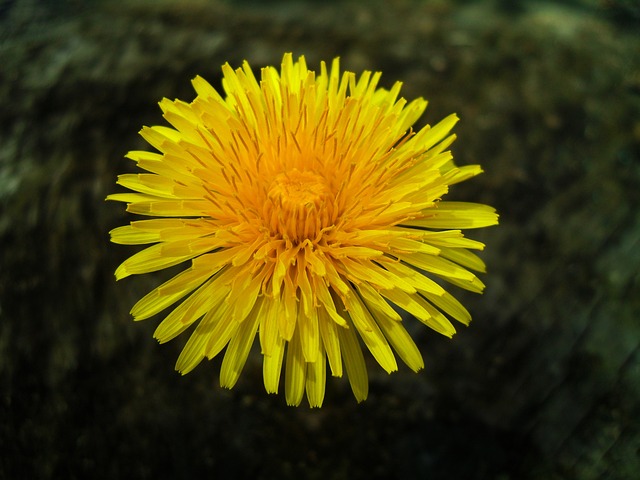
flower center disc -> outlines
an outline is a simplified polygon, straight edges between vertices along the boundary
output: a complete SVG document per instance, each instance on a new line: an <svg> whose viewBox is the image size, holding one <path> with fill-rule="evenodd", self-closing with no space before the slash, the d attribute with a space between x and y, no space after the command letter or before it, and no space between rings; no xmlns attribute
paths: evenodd
<svg viewBox="0 0 640 480"><path fill-rule="evenodd" d="M276 203L281 203L284 208L293 210L300 208L317 208L328 195L328 188L323 178L319 175L308 171L302 172L295 169L289 172L279 174L271 186L269 193L269 197L273 199Z"/></svg>
<svg viewBox="0 0 640 480"><path fill-rule="evenodd" d="M288 172L282 173L277 176L269 189L268 196L275 208L270 224L284 236L295 241L300 241L306 239L313 239L325 225L326 221L329 217L327 209L327 201L330 196L330 191L325 179L321 176L309 171L299 171L295 169Z"/></svg>

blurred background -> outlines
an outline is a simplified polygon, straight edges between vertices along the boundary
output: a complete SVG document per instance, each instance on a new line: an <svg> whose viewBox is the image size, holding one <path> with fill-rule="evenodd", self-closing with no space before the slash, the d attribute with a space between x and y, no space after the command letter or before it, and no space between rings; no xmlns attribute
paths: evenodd
<svg viewBox="0 0 640 480"><path fill-rule="evenodd" d="M534 1L425 1L413 0L333 1L3 0L0 11L0 478L139 479L225 478L288 479L636 479L640 468L640 5L635 1L612 0ZM260 353L256 350L232 392L218 387L219 360L204 363L184 378L172 369L186 336L161 346L151 337L159 318L133 323L128 312L135 301L167 277L156 273L115 282L113 271L135 248L108 244L108 230L131 220L120 204L103 202L106 195L116 191L116 174L136 171L124 155L129 150L148 148L137 133L143 125L164 124L157 103L163 97L193 100L190 78L200 74L219 87L221 65L249 60L256 72L264 65L278 65L284 52L305 55L310 68L339 55L346 70L382 70L384 87L402 79L405 98L425 97L431 102L420 124L433 123L455 111L461 118L452 149L458 164L482 163L484 175L454 187L448 198L495 205L501 215L501 226L469 234L486 243L487 291L481 296L454 291L475 319L450 341L412 321L410 328L425 358L426 369L416 375L404 367L390 376L370 361L370 399L357 405L345 379L329 378L324 408L286 407L283 395L269 396L263 390Z"/></svg>

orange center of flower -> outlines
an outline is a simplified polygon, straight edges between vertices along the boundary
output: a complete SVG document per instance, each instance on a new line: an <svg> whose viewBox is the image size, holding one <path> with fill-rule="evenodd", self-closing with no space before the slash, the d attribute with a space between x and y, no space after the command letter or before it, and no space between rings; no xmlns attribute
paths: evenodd
<svg viewBox="0 0 640 480"><path fill-rule="evenodd" d="M271 184L268 194L270 202L270 224L272 232L297 243L306 239L314 240L323 228L328 226L330 217L328 208L330 201L330 190L324 178L318 174L308 171L299 172L296 168L291 171L279 174Z"/></svg>

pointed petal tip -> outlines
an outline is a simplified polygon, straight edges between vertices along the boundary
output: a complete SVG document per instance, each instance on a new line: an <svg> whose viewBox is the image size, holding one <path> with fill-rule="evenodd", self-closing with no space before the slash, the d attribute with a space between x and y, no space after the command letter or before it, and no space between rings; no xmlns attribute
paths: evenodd
<svg viewBox="0 0 640 480"><path fill-rule="evenodd" d="M124 267L118 267L114 274L116 281L122 280L123 279L130 275L130 273L128 273Z"/></svg>
<svg viewBox="0 0 640 480"><path fill-rule="evenodd" d="M363 395L365 396L356 396L356 400L358 404L360 404L367 400L367 395Z"/></svg>

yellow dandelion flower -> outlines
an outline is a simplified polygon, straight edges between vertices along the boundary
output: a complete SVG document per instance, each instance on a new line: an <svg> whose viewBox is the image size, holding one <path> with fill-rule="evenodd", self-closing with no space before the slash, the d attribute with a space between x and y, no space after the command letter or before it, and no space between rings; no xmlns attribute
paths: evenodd
<svg viewBox="0 0 640 480"><path fill-rule="evenodd" d="M175 367L183 374L224 351L220 375L221 386L231 388L237 382L257 334L263 359L264 384L268 393L277 393L284 364L284 387L287 404L298 405L305 393L312 408L322 406L328 369L334 377L346 374L358 402L368 397L368 379L361 343L385 371L397 371L396 355L415 372L423 368L423 359L397 311L403 310L434 330L450 337L456 332L448 317L468 325L470 313L433 278L479 293L485 287L472 271L485 272L483 261L469 250L483 250L484 244L464 237L461 230L498 224L495 209L481 204L441 201L451 185L481 173L479 165L456 167L447 149L456 138L450 131L458 119L455 115L415 132L410 128L428 106L422 98L408 102L399 96L401 82L388 90L378 87L380 73L341 73L337 57L329 67L323 62L318 73L308 69L303 56L296 61L285 53L280 71L273 67L263 68L259 82L246 61L237 71L227 64L222 67L224 97L200 76L192 80L197 96L191 103L163 99L159 105L171 126L144 127L140 133L158 152L134 151L127 154L145 173L120 175L117 182L133 192L109 195L108 199L127 203L127 212L155 218L135 221L111 231L111 241L120 244L155 244L128 258L116 271L116 279L155 271L189 261L191 266L138 301L131 311L135 320L147 319L182 300L158 326L154 336L163 344L195 325Z"/></svg>

